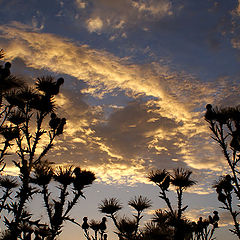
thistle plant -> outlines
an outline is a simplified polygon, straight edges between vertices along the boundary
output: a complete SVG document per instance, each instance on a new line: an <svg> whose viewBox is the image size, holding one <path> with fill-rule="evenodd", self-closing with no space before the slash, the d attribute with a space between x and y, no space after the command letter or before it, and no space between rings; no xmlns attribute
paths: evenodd
<svg viewBox="0 0 240 240"><path fill-rule="evenodd" d="M48 219L48 229L49 233L48 240L54 240L62 231L64 221L69 221L80 226L75 220L76 219L70 217L70 213L73 208L77 203L80 197L86 198L85 197L82 190L86 187L92 184L95 179L95 175L91 171L82 170L78 167L73 168L72 166L64 168L60 167L54 170L50 166L48 162L43 162L42 164L38 164L35 168L34 176L33 181L37 186L39 190L43 197L44 205L47 213ZM59 196L57 198L52 196L52 194L49 190L49 186L52 180L57 184L57 188L59 192Z"/></svg>
<svg viewBox="0 0 240 240"><path fill-rule="evenodd" d="M133 199L129 200L128 205L134 209L137 213L137 215L133 214L133 218L121 217L117 216L118 211L122 209L122 205L119 201L119 200L115 198L105 199L100 203L99 207L99 211L102 213L106 214L106 216L112 220L117 230L115 233L117 234L120 240L133 240L140 239L141 234L141 230L139 229L140 225L140 222L143 217L143 212L151 207L151 202L148 198L141 196L140 196L132 198Z"/></svg>
<svg viewBox="0 0 240 240"><path fill-rule="evenodd" d="M11 197L15 188L18 187L18 184L16 179L12 177L5 176L1 176L0 179L0 186L2 190L2 192L0 204L0 214L1 214L3 210L7 210L7 207L9 203L8 201L12 199Z"/></svg>
<svg viewBox="0 0 240 240"><path fill-rule="evenodd" d="M149 173L148 178L150 181L155 183L160 189L160 198L164 200L166 204L168 209L166 213L165 218L167 216L168 225L174 228L173 238L176 240L184 240L187 231L185 230L186 226L186 220L184 216L184 212L188 207L187 205L183 207L183 195L184 191L195 184L196 182L191 179L192 172L190 170L179 168L177 168L171 173L165 170L159 170L153 171ZM168 192L170 187L171 184L175 188L176 192L177 207L178 208L174 209L173 204L170 200L168 196ZM156 216L158 216L160 212L156 212ZM162 211L160 216L163 217Z"/></svg>
<svg viewBox="0 0 240 240"><path fill-rule="evenodd" d="M56 169L45 158L48 153L53 146L54 142L64 131L66 120L64 117L60 117L56 112L56 101L55 96L59 93L61 85L64 83L64 79L60 78L56 80L51 76L37 78L34 86L29 87L10 73L11 63L6 62L4 66L0 66L0 137L1 141L0 150L0 173L5 168L4 159L9 154L8 149L14 145L16 150L15 156L12 149L12 161L19 171L19 175L16 179L0 176L0 186L2 190L0 205L0 214L5 226L1 234L0 239L23 240L37 239L46 240L55 240L61 232L65 221L70 221L79 225L70 215L73 208L77 203L80 197L85 198L83 189L93 183L95 176L92 172L75 167L60 168ZM47 215L47 222L42 222L42 219L38 218L28 211L28 207L36 194L42 194L44 205ZM55 198L49 188L54 182L59 192L59 196ZM4 55L3 51L0 51L0 60Z"/></svg>
<svg viewBox="0 0 240 240"><path fill-rule="evenodd" d="M7 199L1 205L10 213L11 217L4 216L4 222L8 230L7 234L14 240L21 237L23 229L27 222L32 225L35 224L31 220L31 214L26 211L26 205L38 191L36 187L32 185L32 180L31 176L35 167L43 161L43 158L53 146L53 143L56 137L62 134L67 119L54 117L60 121L55 125L49 124L48 130L44 127L49 120L49 116L53 114L56 115L55 110L55 95L58 94L60 85L63 83L63 79L55 81L53 77L44 77L38 78L34 87L29 87L23 86L14 90L13 87L20 87L16 84L13 84L16 79L10 76L10 64L5 63L5 68L0 68L0 84L2 84L1 93L1 109L3 109L1 116L0 136L3 141L0 157L2 163L4 157L7 153L7 149L14 144L17 147L15 160L12 161L19 170L20 173L19 178L20 182L15 196L7 206L4 205ZM38 147L44 139L47 143L42 150ZM9 190L4 194L10 199Z"/></svg>
<svg viewBox="0 0 240 240"><path fill-rule="evenodd" d="M219 177L219 179L214 186L215 189L218 196L218 200L222 203L222 208L226 210L231 214L234 224L234 229L230 229L231 233L232 231L240 240L240 232L238 214L239 216L240 185L239 180L240 179L239 170L240 154L239 156L240 148L240 107L217 108L213 108L211 104L208 104L206 107L205 119L208 123L212 134L212 139L217 142L220 147L222 151L227 164L229 168L229 173L225 175ZM236 201L232 200L236 199Z"/></svg>
<svg viewBox="0 0 240 240"><path fill-rule="evenodd" d="M11 65L9 62L6 62L4 68L1 64L0 67L0 132L2 135L4 137L0 147L0 166L1 164L0 172L2 172L6 164L4 162L4 158L8 153L7 151L12 144L12 140L16 138L18 131L15 127L11 126L6 127L5 124L11 112L11 110L13 106L10 104L5 105L3 102L4 97L11 91L22 88L24 86L24 82L20 79L12 75L11 75L10 71ZM3 50L1 48L0 53L0 59L3 59L5 55Z"/></svg>
<svg viewBox="0 0 240 240"><path fill-rule="evenodd" d="M144 227L142 231L142 236L141 240L157 240L161 239L168 240L172 240L171 229L167 225L166 228L163 228L159 227L159 225L153 222L148 222Z"/></svg>
<svg viewBox="0 0 240 240"><path fill-rule="evenodd" d="M116 215L118 211L122 209L122 205L117 198L108 198L110 199L106 199L102 200L102 201L99 206L99 211L102 213L106 214L106 216L112 219L116 227L118 226L117 219Z"/></svg>
<svg viewBox="0 0 240 240"><path fill-rule="evenodd" d="M192 239L195 240L211 240L215 239L214 234L215 231L218 226L219 218L218 213L219 212L215 211L213 212L213 216L209 215L207 219L203 219L202 217L199 217L199 219L197 222L193 222L191 223L192 235Z"/></svg>
<svg viewBox="0 0 240 240"><path fill-rule="evenodd" d="M107 228L106 223L107 220L106 217L103 217L101 221L97 221L93 219L88 223L88 218L86 217L84 217L83 220L82 228L84 232L84 235L87 240L107 240L107 236L106 232L105 232ZM89 230L91 229L95 233L92 235Z"/></svg>
<svg viewBox="0 0 240 240"><path fill-rule="evenodd" d="M138 214L134 215L135 221L135 227L134 234L133 234L135 238L137 237L140 221L143 217L142 215L143 211L150 208L151 206L151 201L146 197L144 197L140 195L141 196L136 197L136 196L129 201L128 204L130 206L134 209L135 209L137 213Z"/></svg>

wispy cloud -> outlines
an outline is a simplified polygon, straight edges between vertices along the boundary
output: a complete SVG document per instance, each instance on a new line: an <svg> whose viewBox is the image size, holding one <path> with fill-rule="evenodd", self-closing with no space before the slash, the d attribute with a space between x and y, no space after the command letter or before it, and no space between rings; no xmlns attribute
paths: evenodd
<svg viewBox="0 0 240 240"><path fill-rule="evenodd" d="M90 32L100 32L102 30L103 26L103 21L98 17L94 18L91 18L87 20L86 25L87 23L87 28L89 31Z"/></svg>
<svg viewBox="0 0 240 240"><path fill-rule="evenodd" d="M142 1L126 0L118 1L100 0L82 1L76 0L76 4L79 8L80 12L81 11L89 6L90 18L86 19L86 28L91 32L97 32L99 33L108 31L113 32L117 29L117 30L124 29L138 25L140 23L146 22L151 22L169 16L173 14L171 1L167 0L140 0Z"/></svg>
<svg viewBox="0 0 240 240"><path fill-rule="evenodd" d="M71 76L86 83L89 88L77 94L64 89L57 101L61 107L61 112L68 119L64 138L59 140L54 152L58 157L60 162L79 163L93 167L97 167L103 172L103 163L110 168L104 168L110 174L114 165L124 175L134 173L141 178L144 168L172 168L178 166L188 166L199 169L214 168L219 170L222 163L221 152L215 148L215 144L210 140L208 129L203 119L203 106L209 102L219 102L218 91L225 92L226 96L230 97L229 87L218 83L201 83L189 74L182 72L173 71L168 65L153 62L148 64L140 65L130 63L129 60L119 58L105 51L92 49L88 46L75 43L68 39L61 38L51 34L37 33L27 26L16 23L10 25L0 26L1 36L0 42L6 51L9 61L19 57L25 62L26 66L36 69L46 69L52 72ZM92 106L87 104L83 96L90 96L96 98L107 98L111 95L115 95L120 91L124 92L125 96L133 100L125 106L113 110L110 103L109 105L113 112L109 115L105 115L107 106L98 105ZM73 84L66 78L66 85Z"/></svg>

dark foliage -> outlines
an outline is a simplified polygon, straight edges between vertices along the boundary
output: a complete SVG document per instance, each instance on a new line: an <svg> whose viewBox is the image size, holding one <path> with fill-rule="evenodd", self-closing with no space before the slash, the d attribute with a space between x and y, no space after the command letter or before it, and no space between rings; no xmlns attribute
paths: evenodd
<svg viewBox="0 0 240 240"><path fill-rule="evenodd" d="M62 134L66 123L66 119L58 117L56 113L55 100L54 96L58 94L64 81L62 77L56 81L51 76L38 78L35 87L29 88L21 81L11 75L10 71L11 63L6 63L4 67L0 65L0 77L1 117L0 134L2 142L1 147L0 162L2 165L1 172L5 168L4 157L8 155L8 149L15 144L16 151L15 160L12 161L19 170L19 174L18 178L0 177L0 185L2 192L0 204L0 208L1 218L5 224L5 228L1 235L0 239L23 240L39 239L54 240L62 231L63 225L65 221L70 221L79 225L70 215L70 212L77 203L80 197L84 197L82 190L87 186L91 185L95 179L95 175L91 172L86 170L82 170L78 167L69 167L54 169L50 163L44 159L47 154L53 146L54 140ZM44 222L27 210L29 205L36 194L40 194L43 198L44 205L48 218L48 222ZM52 182L56 182L59 193L58 197L53 198L49 187ZM39 145L44 142L47 143L43 148ZM47 124L50 128L44 128Z"/></svg>
<svg viewBox="0 0 240 240"><path fill-rule="evenodd" d="M208 104L206 107L205 119L208 123L210 129L212 133L212 139L218 143L222 151L227 163L229 167L229 174L221 176L214 186L219 200L223 206L222 208L226 210L231 214L234 224L234 229L229 230L234 233L240 240L240 234L239 221L238 217L239 213L240 187L239 181L240 177L239 173L240 151L240 107L217 108L213 108L211 104ZM233 198L237 198L237 202L235 205Z"/></svg>

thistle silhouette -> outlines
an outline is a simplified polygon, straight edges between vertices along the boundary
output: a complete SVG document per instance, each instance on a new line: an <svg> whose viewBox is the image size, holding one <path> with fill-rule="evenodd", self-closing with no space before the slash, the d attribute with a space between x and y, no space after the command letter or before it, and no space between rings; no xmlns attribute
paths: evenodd
<svg viewBox="0 0 240 240"><path fill-rule="evenodd" d="M5 115L4 123L1 127L1 134L5 140L5 145L15 141L17 148L17 154L20 160L14 160L13 162L20 172L20 179L19 188L16 192L15 202L13 201L7 206L7 210L12 213L13 217L10 221L6 216L5 219L5 223L13 240L14 240L21 236L24 227L28 223L34 224L38 227L38 222L32 223L31 220L31 214L25 211L26 203L32 198L34 194L38 193L38 189L32 185L31 173L32 173L37 164L41 164L42 158L46 155L53 145L53 141L58 134L57 131L45 130L42 126L47 119L48 115L53 112L55 108L53 96L46 96L37 90L37 88L29 88L25 86L20 89L4 94L5 104L5 108L9 110L7 116ZM45 140L48 136L48 144L45 146L40 154L36 154L36 149L44 136ZM9 77L10 71L8 75L5 70L9 64L5 65L4 76ZM30 238L32 233L27 233L23 236ZM36 86L40 86L40 82L37 82ZM35 128L34 133L30 130ZM45 81L41 81L42 85ZM56 83L52 82L53 86Z"/></svg>
<svg viewBox="0 0 240 240"><path fill-rule="evenodd" d="M11 114L11 110L14 105L10 104L12 103L7 104L3 104L3 99L5 99L9 95L11 91L22 88L24 86L24 82L18 78L12 75L11 74L10 70L11 66L11 63L7 62L6 62L4 68L1 64L0 67L0 134L4 137L4 141L0 149L0 165L2 165L1 169L0 167L0 172L2 172L5 166L4 159L4 157L8 154L7 151L12 144L11 141L15 139L16 138L18 133L18 129L16 127L8 126L5 124L8 119L10 114ZM4 58L5 53L1 48L0 53L0 59Z"/></svg>
<svg viewBox="0 0 240 240"><path fill-rule="evenodd" d="M35 175L34 176L33 181L37 186L41 194L42 194L49 222L48 229L49 233L48 236L48 240L54 240L62 231L63 225L65 221L69 221L79 226L81 225L74 220L70 217L70 213L73 208L77 203L80 197L86 198L85 197L82 191L85 187L93 183L95 179L95 175L90 171L82 170L78 167L74 168L74 170L72 166L64 168L60 167L57 169L52 169L48 162L42 162L35 167L34 171ZM58 185L56 190L59 190L59 198L52 197L49 188L51 181L55 181ZM87 232L89 225L87 225L87 220L86 218L83 227L87 235ZM74 173L78 172L78 174Z"/></svg>
<svg viewBox="0 0 240 240"><path fill-rule="evenodd" d="M229 230L234 233L240 240L240 232L238 214L239 216L240 185L239 181L240 177L239 175L240 147L240 111L239 107L218 108L214 108L210 103L206 107L205 119L208 123L212 134L213 134L212 139L217 142L221 149L229 167L229 174L224 175L219 177L219 178L213 186L216 190L217 195L219 200L223 206L222 208L226 210L231 214L234 224L234 229ZM239 201L235 204L233 199L235 196Z"/></svg>
<svg viewBox="0 0 240 240"><path fill-rule="evenodd" d="M121 217L117 216L117 212L121 210L122 209L122 205L119 201L119 200L115 198L105 199L99 204L99 211L102 213L106 214L106 216L112 220L117 230L115 233L118 235L119 239L124 240L131 240L140 239L141 233L140 229L139 228L141 219L143 218L143 212L151 207L151 201L147 198L140 195L129 200L128 205L133 208L137 213L135 216L134 214L132 219L125 217Z"/></svg>
<svg viewBox="0 0 240 240"><path fill-rule="evenodd" d="M4 67L0 67L1 105L1 115L0 136L3 141L0 157L0 163L3 163L4 157L8 154L7 149L13 145L17 147L16 156L13 162L19 170L19 177L17 182L14 178L4 177L0 177L0 186L2 190L2 194L0 204L0 211L5 227L0 239L20 240L40 239L54 240L62 231L63 225L66 220L79 225L71 216L71 211L81 197L85 198L82 191L87 186L92 184L95 179L95 175L89 171L71 167L55 169L50 162L44 159L52 147L56 138L63 134L67 119L57 116L55 104L55 97L59 92L64 79L60 78L56 81L50 76L38 78L34 87L28 87L16 78L11 76L10 70L11 64L7 62ZM44 206L47 212L48 222L43 222L26 209L36 194L40 194L43 198ZM52 182L56 182L58 191L60 196L53 198L49 187ZM45 144L43 148L39 146L43 144Z"/></svg>
<svg viewBox="0 0 240 240"><path fill-rule="evenodd" d="M164 200L167 206L168 210L163 211L161 210L157 210L151 223L146 226L144 235L146 239L161 237L165 239L183 240L187 239L200 240L209 240L213 239L214 232L217 225L216 215L215 216L215 220L211 222L212 226L211 230L209 227L210 222L205 221L204 227L199 227L199 224L192 222L185 217L184 213L188 207L188 205L183 206L183 192L197 183L193 180L191 178L192 171L187 169L177 168L172 171L172 173L165 170L159 170L153 171L149 173L148 178L150 181L155 183L160 189L160 198ZM170 200L168 193L171 186L175 188L176 194L177 206L174 210L174 204Z"/></svg>
<svg viewBox="0 0 240 240"><path fill-rule="evenodd" d="M97 221L93 219L88 223L88 218L86 217L84 217L83 220L82 228L84 232L84 235L87 240L103 240L107 239L107 235L105 232L107 228L106 223L107 220L106 217L103 217L101 221ZM90 234L89 229L89 228L93 230L94 234L92 235Z"/></svg>

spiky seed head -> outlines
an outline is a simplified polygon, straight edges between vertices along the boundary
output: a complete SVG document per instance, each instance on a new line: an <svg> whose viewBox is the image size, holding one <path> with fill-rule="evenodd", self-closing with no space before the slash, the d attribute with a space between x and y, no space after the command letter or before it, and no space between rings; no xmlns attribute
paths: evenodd
<svg viewBox="0 0 240 240"><path fill-rule="evenodd" d="M66 186L71 184L72 183L74 179L72 175L73 171L72 170L72 166L64 168L63 167L59 167L54 176L55 181L56 181L63 185L67 185Z"/></svg>
<svg viewBox="0 0 240 240"><path fill-rule="evenodd" d="M9 114L8 119L10 122L16 125L19 125L25 122L26 120L26 115L20 111L16 110L17 111L13 111Z"/></svg>
<svg viewBox="0 0 240 240"><path fill-rule="evenodd" d="M14 127L9 127L5 126L7 127L1 127L0 130L0 134L4 136L5 140L8 142L14 139L19 137L19 129Z"/></svg>
<svg viewBox="0 0 240 240"><path fill-rule="evenodd" d="M117 198L108 198L110 199L106 199L102 200L98 208L100 212L107 214L111 214L111 215L122 209L122 205Z"/></svg>
<svg viewBox="0 0 240 240"><path fill-rule="evenodd" d="M159 169L155 171L151 171L148 175L148 179L152 182L157 183L155 184L160 184L165 178L169 173L165 170L166 169L160 170Z"/></svg>
<svg viewBox="0 0 240 240"><path fill-rule="evenodd" d="M172 177L171 182L175 187L179 187L185 189L194 185L195 183L196 185L196 181L194 181L190 178L192 173L190 170L181 168L176 168L178 169L174 169L174 172Z"/></svg>
<svg viewBox="0 0 240 240"><path fill-rule="evenodd" d="M89 185L93 183L93 182L96 178L94 173L90 171L84 170L80 170L82 169L78 168L79 167L75 168L73 172L75 175L74 180L73 178L73 183L75 190L81 191L84 188Z"/></svg>
<svg viewBox="0 0 240 240"><path fill-rule="evenodd" d="M135 197L128 202L128 204L136 210L136 211L141 212L146 209L147 209L151 207L151 201L146 197L144 197L140 195L141 196Z"/></svg>
<svg viewBox="0 0 240 240"><path fill-rule="evenodd" d="M45 185L49 184L53 177L53 169L51 167L49 162L47 161L43 162L40 162L42 163L36 165L34 169L34 173L33 182L39 185Z"/></svg>
<svg viewBox="0 0 240 240"><path fill-rule="evenodd" d="M17 187L18 185L17 181L16 180L16 179L6 176L1 176L0 181L0 186L6 189L12 189Z"/></svg>
<svg viewBox="0 0 240 240"><path fill-rule="evenodd" d="M90 228L91 228L95 231L99 231L100 223L100 222L93 220L91 220L89 224Z"/></svg>
<svg viewBox="0 0 240 240"><path fill-rule="evenodd" d="M132 235L136 229L137 225L136 220L134 220L126 218L123 218L118 221L118 225L120 232L121 233L122 233L128 236L132 236Z"/></svg>

